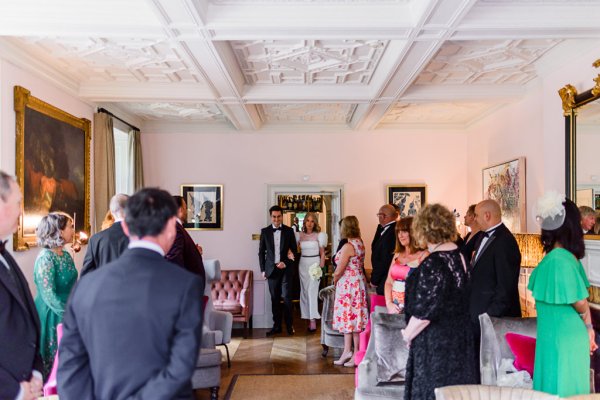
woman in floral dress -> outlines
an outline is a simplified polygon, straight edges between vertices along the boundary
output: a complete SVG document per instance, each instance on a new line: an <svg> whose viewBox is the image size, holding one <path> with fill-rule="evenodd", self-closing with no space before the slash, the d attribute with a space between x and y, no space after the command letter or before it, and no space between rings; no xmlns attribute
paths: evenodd
<svg viewBox="0 0 600 400"><path fill-rule="evenodd" d="M34 280L37 290L35 301L41 324L40 350L43 363L43 374L45 379L49 376L58 346L56 328L62 320L65 306L72 288L76 281L78 274L71 256L62 246L71 242L74 234L73 221L68 215L58 212L53 212L42 218L36 230L38 244L43 248L40 252L34 264Z"/></svg>
<svg viewBox="0 0 600 400"><path fill-rule="evenodd" d="M364 245L360 235L360 230L357 218L353 215L343 218L341 225L341 236L348 239L348 243L344 244L341 250L336 253L335 258L337 266L333 276L336 289L335 295L333 321L333 328L344 334L344 352L334 364L349 367L355 367L352 344L355 352L359 350L359 334L365 329L368 318L368 313L366 291L366 281L363 273L365 253Z"/></svg>

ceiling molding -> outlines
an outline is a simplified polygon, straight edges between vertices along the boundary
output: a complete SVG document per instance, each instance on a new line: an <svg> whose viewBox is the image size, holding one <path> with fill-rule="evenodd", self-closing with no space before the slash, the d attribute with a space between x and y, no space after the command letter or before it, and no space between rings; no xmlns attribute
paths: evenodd
<svg viewBox="0 0 600 400"><path fill-rule="evenodd" d="M33 74L90 105L105 104L147 127L163 129L167 125L225 133L233 131L275 133L288 123L292 132L312 131L317 127L338 132L391 130L430 124L431 129L463 129L538 88L543 77L577 56L599 48L600 26L591 15L600 15L600 2L585 0L131 0L124 3L119 0L56 0L51 3L39 0L0 3L0 58ZM459 104L474 104L458 123L451 110ZM432 108L447 107L434 116L445 115L445 121L426 116L426 107ZM411 110L398 111L398 104L410 104Z"/></svg>

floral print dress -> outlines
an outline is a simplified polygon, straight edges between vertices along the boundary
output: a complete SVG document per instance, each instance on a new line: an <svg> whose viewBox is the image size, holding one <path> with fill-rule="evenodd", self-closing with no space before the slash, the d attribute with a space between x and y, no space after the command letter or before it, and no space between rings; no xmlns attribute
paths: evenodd
<svg viewBox="0 0 600 400"><path fill-rule="evenodd" d="M34 280L37 290L35 301L36 308L41 322L40 350L43 363L43 373L45 380L49 375L51 371L58 345L56 329L57 325L62 322L63 315L67 301L78 275L74 262L70 254L65 250L61 256L49 249L42 249L37 258L34 265Z"/></svg>
<svg viewBox="0 0 600 400"><path fill-rule="evenodd" d="M343 275L337 283L336 287L333 320L333 329L337 330L341 333L351 333L360 332L365 329L368 319L368 314L365 279L363 272L365 253L364 245L361 239L356 238L347 240L354 248L355 256L351 257L345 270ZM341 250L335 256L336 265L339 265Z"/></svg>

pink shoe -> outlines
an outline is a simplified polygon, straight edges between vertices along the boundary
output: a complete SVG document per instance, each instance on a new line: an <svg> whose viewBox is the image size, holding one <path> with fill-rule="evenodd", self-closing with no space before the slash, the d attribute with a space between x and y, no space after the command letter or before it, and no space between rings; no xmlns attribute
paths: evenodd
<svg viewBox="0 0 600 400"><path fill-rule="evenodd" d="M336 361L334 361L334 365L343 365L347 362L352 359L352 363L353 361L353 354L351 351L347 353L343 353L340 358Z"/></svg>

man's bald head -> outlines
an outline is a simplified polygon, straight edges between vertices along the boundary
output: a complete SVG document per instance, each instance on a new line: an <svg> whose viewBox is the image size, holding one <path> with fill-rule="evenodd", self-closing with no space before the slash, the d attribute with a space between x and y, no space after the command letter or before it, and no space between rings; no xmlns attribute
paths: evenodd
<svg viewBox="0 0 600 400"><path fill-rule="evenodd" d="M501 223L501 219L502 215L500 206L496 201L489 199L488 200L484 200L477 204L475 211L475 217L476 221L480 226L482 230L486 230L492 227Z"/></svg>
<svg viewBox="0 0 600 400"><path fill-rule="evenodd" d="M386 205L381 206L377 215L379 220L380 225L384 226L385 225L397 219L398 214L396 210L393 205L388 204L384 204Z"/></svg>

